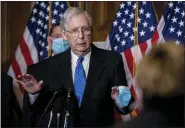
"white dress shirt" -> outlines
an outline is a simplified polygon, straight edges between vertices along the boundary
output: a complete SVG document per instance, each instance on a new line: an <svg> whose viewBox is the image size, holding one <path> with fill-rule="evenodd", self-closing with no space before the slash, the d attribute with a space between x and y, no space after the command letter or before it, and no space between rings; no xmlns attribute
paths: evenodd
<svg viewBox="0 0 185 128"><path fill-rule="evenodd" d="M92 51L88 52L84 57L83 55L84 60L82 62L83 67L86 75L86 79L87 78L89 67L91 52ZM75 69L77 64L78 56L72 52L72 49L71 51L71 64L72 72L73 82L74 84ZM32 94L27 95L29 96L30 103L33 104L38 97L39 95L39 93L35 94L34 95Z"/></svg>
<svg viewBox="0 0 185 128"><path fill-rule="evenodd" d="M90 52L83 57L84 59L82 62L83 67L86 75L86 79L87 77L89 68L89 64L90 60L91 52ZM74 82L75 71L77 63L77 61L79 57L71 51L71 62L72 66L71 64L72 68L71 66L72 70L73 82Z"/></svg>

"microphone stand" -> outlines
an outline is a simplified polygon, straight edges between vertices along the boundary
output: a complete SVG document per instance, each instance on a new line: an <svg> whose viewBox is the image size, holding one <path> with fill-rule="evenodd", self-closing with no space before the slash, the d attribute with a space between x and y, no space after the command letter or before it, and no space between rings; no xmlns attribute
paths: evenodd
<svg viewBox="0 0 185 128"><path fill-rule="evenodd" d="M57 91L56 90L53 94L53 95L50 100L45 109L42 115L41 116L41 117L37 126L40 127L40 124L43 118L48 110L48 109L53 102L56 96L59 92ZM51 114L50 116L52 116L52 111L51 111L50 115ZM53 118L51 117L50 117L51 119ZM50 125L47 126L49 127ZM50 122L51 122L50 120L49 124Z"/></svg>
<svg viewBox="0 0 185 128"><path fill-rule="evenodd" d="M68 111L66 111L64 122L64 128L68 128L68 123L69 117L70 115Z"/></svg>
<svg viewBox="0 0 185 128"><path fill-rule="evenodd" d="M53 111L51 109L50 116L49 123L48 124L48 128L50 127L53 117Z"/></svg>
<svg viewBox="0 0 185 128"><path fill-rule="evenodd" d="M66 104L66 108L65 112L64 123L63 127L65 128L69 128L69 121L70 113L70 109L71 95L73 90L72 89L68 89L67 93Z"/></svg>

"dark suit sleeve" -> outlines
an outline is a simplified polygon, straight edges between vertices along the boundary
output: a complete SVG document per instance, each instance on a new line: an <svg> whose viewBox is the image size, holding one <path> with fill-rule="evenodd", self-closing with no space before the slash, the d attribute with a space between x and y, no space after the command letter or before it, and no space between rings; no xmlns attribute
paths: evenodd
<svg viewBox="0 0 185 128"><path fill-rule="evenodd" d="M115 69L115 76L114 81L115 79L115 84L113 85L119 86L121 85L128 86L125 72L124 68L123 59L122 61L122 56L120 55L118 60L117 65ZM133 105L134 101L135 101L133 96L131 96L131 99L129 104L127 104L129 105L125 107L120 110L120 108L116 107L117 111L121 114L125 115L131 112L132 110L129 109L132 103Z"/></svg>
<svg viewBox="0 0 185 128"><path fill-rule="evenodd" d="M127 86L128 86L127 83L126 76L123 63L122 58L122 56L120 55L116 64L115 68L114 83L116 86L122 85Z"/></svg>
<svg viewBox="0 0 185 128"><path fill-rule="evenodd" d="M58 67L55 65L56 63L55 61L45 60L42 61L29 67L27 73L33 75L36 79L38 81L43 80L43 83L41 91L40 90L39 95L35 102L32 104L30 104L29 98L29 94L26 92L25 91L23 102L23 110L24 114L23 121L23 126L26 127L33 127L37 126L38 128L38 124L45 109L51 99L52 95L53 97L53 92L60 89L62 90L64 90L60 87L57 86L60 85L61 79L60 81L57 79L59 75L56 75L55 71L56 72L58 71ZM56 113L58 113L59 110L62 109L62 105L65 97L62 95L65 95L62 91L61 94L57 96L53 102L47 110L46 113L41 121L41 123L39 127L43 126L46 127L48 123L50 116L50 111L52 110L55 114L54 116L56 117ZM53 88L54 87L52 86L57 87L59 88ZM54 119L53 120L53 122L56 122Z"/></svg>
<svg viewBox="0 0 185 128"><path fill-rule="evenodd" d="M40 93L36 101L32 104L30 104L29 97L27 92L24 93L23 104L23 122L22 122L24 127L32 126L36 126L37 125L39 120L40 120L42 114L47 105L49 100L50 100L52 93L46 90L48 89L44 88Z"/></svg>
<svg viewBox="0 0 185 128"><path fill-rule="evenodd" d="M50 99L52 95L52 92L50 91L49 90L45 80L47 79L47 77L46 73L47 73L46 63L43 64L41 63L33 65L29 67L27 73L33 75L36 79L38 81L42 80L44 81L42 90L39 93L39 95L35 102L32 104L30 104L29 98L29 94L25 91L23 99L23 118L22 123L23 127L36 126L38 124L38 120L40 120L40 118Z"/></svg>

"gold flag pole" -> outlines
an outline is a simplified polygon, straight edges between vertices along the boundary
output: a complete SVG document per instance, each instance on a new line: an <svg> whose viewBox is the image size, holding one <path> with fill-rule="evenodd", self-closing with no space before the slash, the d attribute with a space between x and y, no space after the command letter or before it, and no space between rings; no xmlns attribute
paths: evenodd
<svg viewBox="0 0 185 128"><path fill-rule="evenodd" d="M158 16L156 12L155 8L153 4L153 3L152 1L152 6L154 11L155 17L157 21L158 24L159 21ZM156 41L158 40L154 40L154 43L152 43L152 48L153 46L153 45L157 43ZM157 28L156 27L156 29L157 29ZM155 33L154 34L155 36ZM153 38L152 37L152 39L153 39Z"/></svg>
<svg viewBox="0 0 185 128"><path fill-rule="evenodd" d="M134 37L135 37L134 40L134 55L133 59L134 57L133 62L133 79L135 77L136 71L136 64L135 64L137 61L138 45L138 29L139 31L138 24L138 10L139 6L137 1L136 3L135 16L135 24ZM131 112L131 116L133 117L136 117L137 115L136 109L135 107L134 111ZM135 99L137 99L136 94L133 94Z"/></svg>
<svg viewBox="0 0 185 128"><path fill-rule="evenodd" d="M49 23L48 21L49 30L49 32L52 26L52 2L50 0L49 5ZM48 47L48 57L52 56L51 55L51 47ZM49 46L49 45L48 44L48 46Z"/></svg>
<svg viewBox="0 0 185 128"><path fill-rule="evenodd" d="M136 64L135 64L137 61L137 57L138 43L138 28L139 30L138 25L138 2L136 2L135 17L135 24L134 37L135 37L134 42L134 52L133 67L133 78L135 76L136 70Z"/></svg>
<svg viewBox="0 0 185 128"><path fill-rule="evenodd" d="M158 16L156 12L155 8L153 4L153 1L152 4L155 15L155 17L158 23L159 19L158 21Z"/></svg>
<svg viewBox="0 0 185 128"><path fill-rule="evenodd" d="M67 2L68 8L70 8L71 7L68 1Z"/></svg>

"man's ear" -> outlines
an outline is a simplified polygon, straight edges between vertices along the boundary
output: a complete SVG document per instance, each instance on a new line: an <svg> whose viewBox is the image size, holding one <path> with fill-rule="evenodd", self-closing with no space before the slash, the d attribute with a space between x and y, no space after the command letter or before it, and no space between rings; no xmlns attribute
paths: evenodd
<svg viewBox="0 0 185 128"><path fill-rule="evenodd" d="M66 40L67 40L67 34L64 30L63 32L63 39Z"/></svg>

